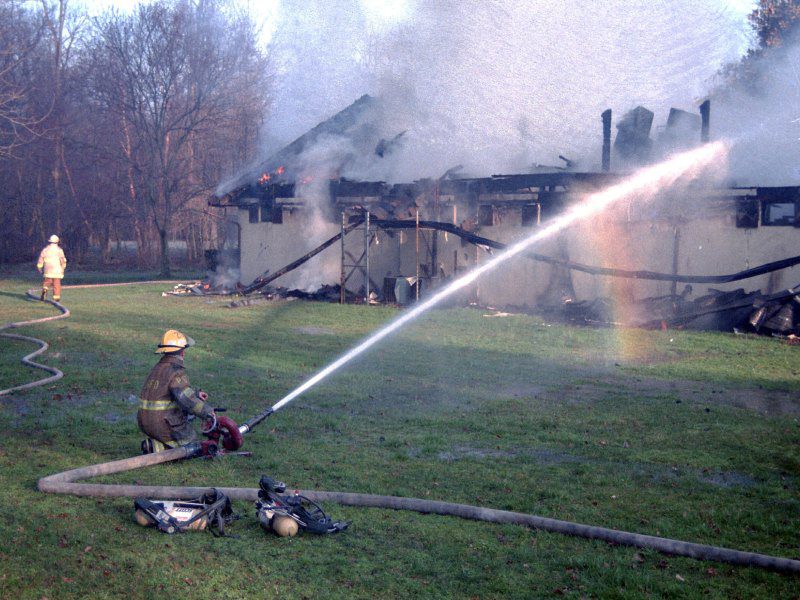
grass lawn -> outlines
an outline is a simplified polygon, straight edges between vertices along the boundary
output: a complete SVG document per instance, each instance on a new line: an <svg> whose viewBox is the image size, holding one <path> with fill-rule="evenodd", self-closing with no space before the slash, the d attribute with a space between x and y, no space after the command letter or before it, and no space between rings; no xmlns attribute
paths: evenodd
<svg viewBox="0 0 800 600"><path fill-rule="evenodd" d="M771 339L715 333L594 329L553 326L526 314L490 319L482 310L450 308L431 312L283 408L244 439L253 456L174 463L106 478L114 482L256 487L261 474L269 474L297 488L409 496L480 505L654 535L800 559L800 348ZM329 515L352 522L348 530L335 536L278 538L259 529L253 505L233 503L242 518L228 529L239 538L218 539L205 532L170 537L134 524L131 500L79 498L38 493L35 481L49 473L135 455L141 438L136 426L134 398L156 357L151 353L162 331L173 326L194 337L199 345L186 354L190 379L239 423L260 412L398 313L397 309L288 301L229 308L228 297L161 297L168 284L64 290L71 318L17 330L52 344L42 360L66 372L54 385L0 398L0 598L395 598L677 597L786 598L798 596L800 577L683 558L523 528L405 512L325 505ZM54 314L52 307L23 299L34 280L0 275L0 323ZM40 377L16 362L34 346L0 338L0 389Z"/></svg>

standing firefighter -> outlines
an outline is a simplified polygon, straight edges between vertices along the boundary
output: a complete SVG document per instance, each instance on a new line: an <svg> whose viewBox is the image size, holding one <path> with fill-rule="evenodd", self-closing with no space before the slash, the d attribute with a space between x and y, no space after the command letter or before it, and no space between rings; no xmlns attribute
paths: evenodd
<svg viewBox="0 0 800 600"><path fill-rule="evenodd" d="M61 281L63 278L67 262L64 252L59 246L60 238L56 235L51 235L48 240L49 244L41 251L37 263L37 269L44 277L40 299L43 301L46 299L49 287L47 286L52 286L54 301L59 302L61 295Z"/></svg>
<svg viewBox="0 0 800 600"><path fill-rule="evenodd" d="M188 377L184 368L184 350L194 345L194 341L177 330L167 330L155 352L164 355L151 371L142 389L137 417L139 428L148 436L142 443L142 450L145 454L185 445L193 441L197 436L187 416L192 415L202 418L215 417L213 409L206 401L208 396L203 392L190 387Z"/></svg>

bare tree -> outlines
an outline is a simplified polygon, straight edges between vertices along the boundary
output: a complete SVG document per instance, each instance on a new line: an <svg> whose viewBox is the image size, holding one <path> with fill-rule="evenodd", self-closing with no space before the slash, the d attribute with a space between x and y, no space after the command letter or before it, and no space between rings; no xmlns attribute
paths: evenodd
<svg viewBox="0 0 800 600"><path fill-rule="evenodd" d="M94 229L95 219L91 218L77 189L71 162L79 163L85 157L79 152L70 152L72 161L68 157L69 140L85 135L85 130L75 131L71 124L75 121L75 106L82 103L83 91L81 85L71 85L75 79L73 54L86 23L85 17L80 12L69 12L69 0L40 0L44 27L44 38L48 47L47 60L42 69L42 79L48 83L41 91L42 96L49 99L50 111L43 123L43 134L46 138L51 159L49 174L51 181L54 226L57 231L65 232L65 213L70 213L69 229L73 229L72 242L73 251L77 245L85 246ZM79 97L75 98L76 89Z"/></svg>
<svg viewBox="0 0 800 600"><path fill-rule="evenodd" d="M42 42L43 22L40 15L22 2L10 0L0 3L0 185L3 206L0 221L0 260L17 260L28 257L34 250L33 238L38 232L45 213L42 179L30 174L36 170L38 155L35 143L41 140L42 123L50 111L48 104L38 93L38 78L46 50Z"/></svg>
<svg viewBox="0 0 800 600"><path fill-rule="evenodd" d="M269 98L270 78L265 52L259 49L252 21L223 0L157 0L138 7L132 15L110 12L91 23L67 0L0 0L0 262L28 260L47 236L55 231L66 238L71 256L78 259L89 246L100 246L103 260L108 261L111 238L136 239L138 266L152 266L160 256L162 273L170 273L168 242L180 237L187 241L190 260L197 261L215 233L218 220L208 215L207 198L219 181L252 159Z"/></svg>
<svg viewBox="0 0 800 600"><path fill-rule="evenodd" d="M31 137L37 124L41 121L42 115L33 110L30 101L30 94L32 87L32 78L30 74L33 68L41 37L42 23L29 11L24 8L23 3L11 0L0 3L0 159L8 157L14 149Z"/></svg>
<svg viewBox="0 0 800 600"><path fill-rule="evenodd" d="M265 113L268 72L266 58L258 46L252 24L245 15L234 13L227 4L210 0L163 0L139 6L133 15L109 14L98 23L98 37L92 49L93 62L91 85L102 107L118 123L121 157L126 161L129 197L132 202L141 201L147 206L159 235L162 276L170 275L169 240L172 233L189 225L185 209L193 202L202 202L218 180L222 167L217 157L218 140L227 138L244 111L258 123Z"/></svg>

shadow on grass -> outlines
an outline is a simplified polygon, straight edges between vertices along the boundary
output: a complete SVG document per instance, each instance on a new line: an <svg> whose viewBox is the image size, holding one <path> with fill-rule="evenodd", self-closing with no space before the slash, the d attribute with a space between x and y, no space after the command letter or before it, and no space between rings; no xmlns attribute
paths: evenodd
<svg viewBox="0 0 800 600"><path fill-rule="evenodd" d="M23 293L7 292L0 291L0 296L4 296L12 298L32 301L34 300L29 297Z"/></svg>

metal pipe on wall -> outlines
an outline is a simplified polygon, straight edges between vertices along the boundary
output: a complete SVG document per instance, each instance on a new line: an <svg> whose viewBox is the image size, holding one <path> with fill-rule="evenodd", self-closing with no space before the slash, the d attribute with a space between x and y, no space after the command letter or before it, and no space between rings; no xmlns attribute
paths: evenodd
<svg viewBox="0 0 800 600"><path fill-rule="evenodd" d="M416 288L416 300L419 301L420 293L420 230L419 207L416 210L415 226L416 238L416 282L415 284Z"/></svg>

